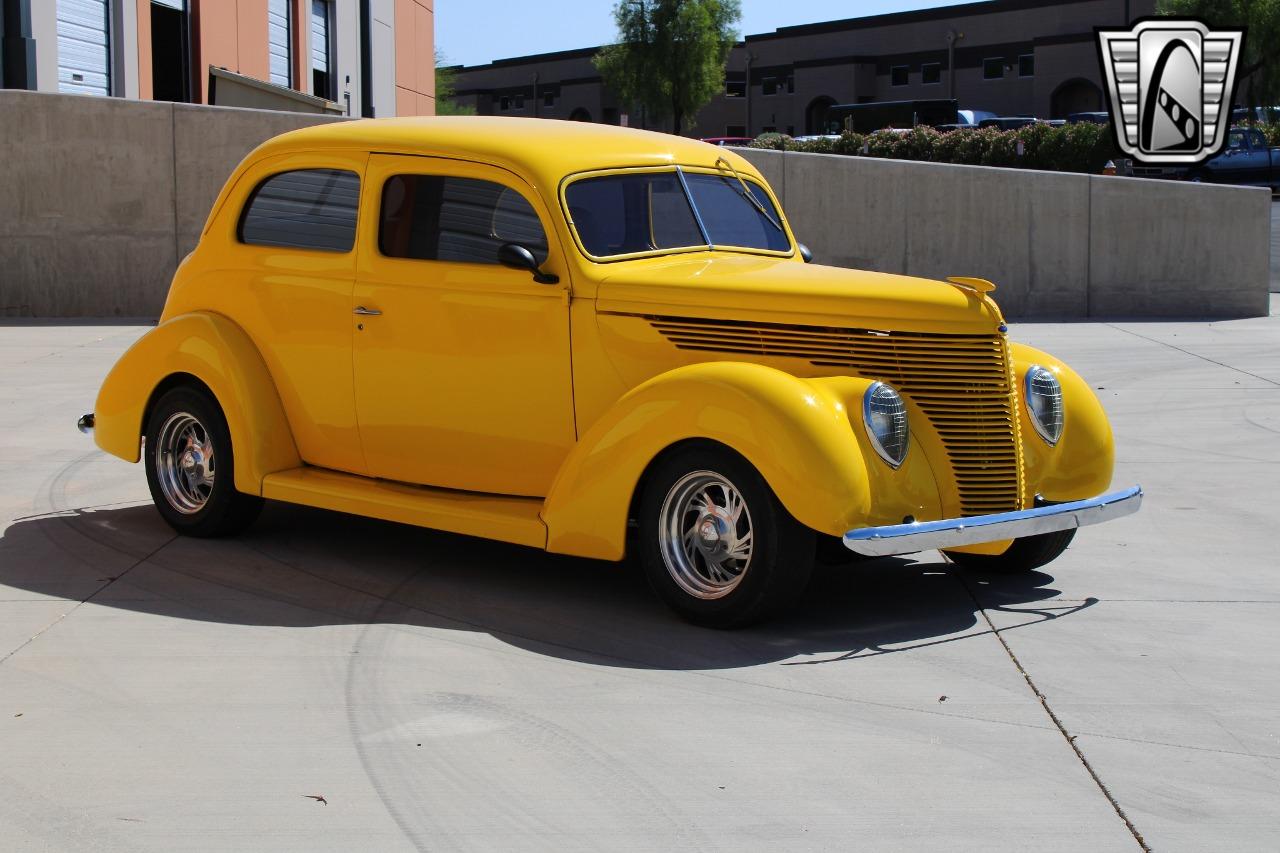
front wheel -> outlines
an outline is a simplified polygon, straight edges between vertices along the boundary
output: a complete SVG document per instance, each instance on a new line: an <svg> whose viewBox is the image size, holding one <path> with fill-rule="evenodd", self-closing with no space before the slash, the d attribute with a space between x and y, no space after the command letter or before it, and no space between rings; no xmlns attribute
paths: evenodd
<svg viewBox="0 0 1280 853"><path fill-rule="evenodd" d="M942 552L950 561L963 568L992 573L1013 574L1028 572L1052 562L1064 552L1074 538L1076 527L1067 530L1045 533L1016 539L1004 553L999 555L981 555L946 551Z"/></svg>
<svg viewBox="0 0 1280 853"><path fill-rule="evenodd" d="M695 445L679 450L659 462L647 479L639 509L642 561L650 585L670 607L690 622L708 627L732 628L745 626L794 603L806 588L811 572L815 547L814 534L790 516L759 473L741 457L719 446Z"/></svg>
<svg viewBox="0 0 1280 853"><path fill-rule="evenodd" d="M196 537L218 537L238 532L253 522L262 508L262 498L236 491L233 479L233 450L226 421L216 401L203 390L184 386L167 391L152 408L147 424L144 463L153 500L162 517L179 533Z"/></svg>

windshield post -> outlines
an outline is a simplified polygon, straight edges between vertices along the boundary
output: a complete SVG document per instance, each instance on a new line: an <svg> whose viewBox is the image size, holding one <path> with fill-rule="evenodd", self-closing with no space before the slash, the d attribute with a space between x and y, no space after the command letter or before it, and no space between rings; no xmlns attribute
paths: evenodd
<svg viewBox="0 0 1280 853"><path fill-rule="evenodd" d="M711 241L708 231L705 225L700 212L691 192L685 177L682 167L676 165L676 172L678 179L691 207L698 228L709 251L714 251L715 248Z"/></svg>

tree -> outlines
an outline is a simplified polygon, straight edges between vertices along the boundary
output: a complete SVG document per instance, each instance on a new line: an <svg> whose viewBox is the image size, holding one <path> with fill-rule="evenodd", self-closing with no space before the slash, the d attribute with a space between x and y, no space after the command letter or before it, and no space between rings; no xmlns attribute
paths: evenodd
<svg viewBox="0 0 1280 853"><path fill-rule="evenodd" d="M738 37L735 26L741 16L739 0L623 0L613 9L618 31L618 43L602 49L593 60L606 85L625 102L640 104L652 119L672 118L675 134L681 133L686 120L724 89L725 62Z"/></svg>
<svg viewBox="0 0 1280 853"><path fill-rule="evenodd" d="M1247 32L1243 45L1238 74L1237 100L1249 106L1275 105L1280 97L1280 0L1160 0L1158 11L1165 15L1189 16L1203 19L1209 27L1220 26L1247 27Z"/></svg>
<svg viewBox="0 0 1280 853"><path fill-rule="evenodd" d="M436 114L441 116L450 115L476 115L475 107L459 105L455 100L456 92L455 84L457 68L446 66L447 59L443 53L437 49L434 56L435 62L435 80Z"/></svg>

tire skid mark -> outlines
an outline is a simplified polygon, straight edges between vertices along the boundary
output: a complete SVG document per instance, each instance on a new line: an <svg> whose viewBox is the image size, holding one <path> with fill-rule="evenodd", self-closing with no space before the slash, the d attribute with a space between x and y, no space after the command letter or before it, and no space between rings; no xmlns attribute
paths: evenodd
<svg viewBox="0 0 1280 853"><path fill-rule="evenodd" d="M659 815L662 822L674 828L679 849L706 849L709 843L693 819L682 814L664 793L604 750L571 731L534 714L502 705L477 695L452 692L422 692L383 672L385 662L395 656L389 642L403 632L373 629L393 625L391 609L417 610L394 599L422 577L426 567L408 576L386 599L375 621L360 631L349 666L346 697L353 743L370 780L392 817L419 850L429 850L433 844L457 851L476 847L475 842L435 821L429 825L421 803L430 797L431 782L441 782L451 794L469 794L477 812L482 808L487 825L499 821L511 833L534 837L565 836L568 830L540 815L538 806L522 807L529 791L499 774L477 779L476 765L456 761L457 750L420 749L381 741L379 734L404 728L413 721L394 717L395 709L411 708L414 713L435 712L488 720L516 737L515 746L564 766L565 755L572 758L563 774L575 780L583 791L617 791L609 800L642 803L644 813ZM432 772L424 775L424 763Z"/></svg>

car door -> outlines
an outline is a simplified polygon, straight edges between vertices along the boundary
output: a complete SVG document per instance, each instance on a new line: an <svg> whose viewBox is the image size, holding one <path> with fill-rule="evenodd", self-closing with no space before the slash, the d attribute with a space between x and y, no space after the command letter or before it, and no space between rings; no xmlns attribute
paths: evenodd
<svg viewBox="0 0 1280 853"><path fill-rule="evenodd" d="M1216 182L1236 184L1248 182L1251 164L1247 133L1244 129L1231 129L1228 134L1228 141L1223 153L1208 164L1211 169Z"/></svg>
<svg viewBox="0 0 1280 853"><path fill-rule="evenodd" d="M1269 149L1265 136L1261 131L1252 128L1248 131L1249 153L1249 168L1247 182L1256 185L1268 185L1270 177L1270 158Z"/></svg>
<svg viewBox="0 0 1280 853"><path fill-rule="evenodd" d="M370 159L363 195L360 245L353 310L355 391L358 423L366 463L372 476L404 482L488 493L543 496L576 438L572 404L569 327L569 282L566 265L541 198L516 175L496 167L440 158L375 154ZM559 282L539 284L527 270L510 269L497 263L497 248L508 241L523 244Z"/></svg>
<svg viewBox="0 0 1280 853"><path fill-rule="evenodd" d="M220 213L218 252L211 261L219 286L204 288L202 308L231 317L255 341L273 378L302 460L311 465L362 474L366 472L357 426L352 373L351 302L356 272L358 203L368 153L333 151L289 154L262 160L245 173L234 197L245 201Z"/></svg>

